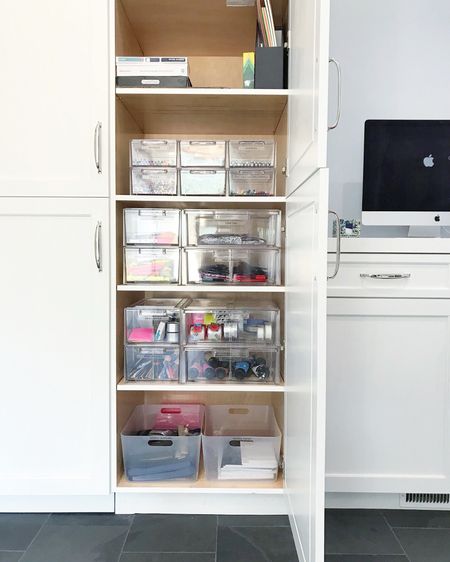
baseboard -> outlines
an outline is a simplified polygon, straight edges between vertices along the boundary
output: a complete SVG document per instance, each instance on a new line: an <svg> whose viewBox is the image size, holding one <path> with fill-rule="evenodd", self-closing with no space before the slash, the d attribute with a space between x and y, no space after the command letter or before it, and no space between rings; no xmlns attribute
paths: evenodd
<svg viewBox="0 0 450 562"><path fill-rule="evenodd" d="M330 493L325 494L325 504L326 508L347 509L398 509L415 510L424 509L450 511L450 505L440 504L416 505L412 503L408 505L401 501L401 494L364 493Z"/></svg>
<svg viewBox="0 0 450 562"><path fill-rule="evenodd" d="M42 512L47 513L70 512L114 512L115 505L114 498L114 494L96 496L94 495L55 495L49 496L27 495L19 496L15 495L7 496L0 496L0 512L19 513L29 512L34 513Z"/></svg>

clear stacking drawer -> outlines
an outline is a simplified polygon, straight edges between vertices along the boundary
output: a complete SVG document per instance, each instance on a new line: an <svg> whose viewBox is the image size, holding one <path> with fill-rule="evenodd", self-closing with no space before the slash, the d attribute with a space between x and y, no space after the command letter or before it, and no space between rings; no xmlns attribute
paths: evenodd
<svg viewBox="0 0 450 562"><path fill-rule="evenodd" d="M208 249L186 249L186 271L188 284L209 284L276 285L280 284L280 253L278 249L226 249L222 248Z"/></svg>
<svg viewBox="0 0 450 562"><path fill-rule="evenodd" d="M145 299L130 307L125 308L124 316L125 326L125 343L140 344L159 344L163 343L178 344L180 341L181 332L180 328L181 308L183 304L183 300L175 299Z"/></svg>
<svg viewBox="0 0 450 562"><path fill-rule="evenodd" d="M200 141L193 140L191 141L180 141L180 161L182 167L225 167L226 153L226 141L220 141L208 140Z"/></svg>
<svg viewBox="0 0 450 562"><path fill-rule="evenodd" d="M215 169L182 169L180 173L180 190L182 195L200 195L223 196L225 195L226 185L226 174L225 170Z"/></svg>
<svg viewBox="0 0 450 562"><path fill-rule="evenodd" d="M279 349L266 347L258 348L230 347L215 347L211 345L185 347L186 378L188 382L231 382L254 383L269 383L278 382L279 374Z"/></svg>
<svg viewBox="0 0 450 562"><path fill-rule="evenodd" d="M230 167L273 167L275 163L275 142L272 140L229 140L229 163Z"/></svg>
<svg viewBox="0 0 450 562"><path fill-rule="evenodd" d="M229 169L229 192L230 196L273 196L275 193L275 173L274 169L237 169Z"/></svg>
<svg viewBox="0 0 450 562"><path fill-rule="evenodd" d="M280 314L277 305L273 303L260 303L252 305L244 305L240 302L231 302L216 300L199 300L191 301L185 308L185 325L186 335L185 339L188 344L221 343L236 343L244 345L265 344L278 345L280 341Z"/></svg>
<svg viewBox="0 0 450 562"><path fill-rule="evenodd" d="M162 246L179 245L180 222L180 211L177 209L132 209L128 208L124 210L124 243L127 245L158 245Z"/></svg>
<svg viewBox="0 0 450 562"><path fill-rule="evenodd" d="M180 349L177 345L164 347L137 345L125 345L125 377L127 381L173 381L178 382L180 373Z"/></svg>
<svg viewBox="0 0 450 562"><path fill-rule="evenodd" d="M280 455L281 433L271 406L229 405L219 405L206 407L205 428L202 440L206 476L207 480L276 480Z"/></svg>
<svg viewBox="0 0 450 562"><path fill-rule="evenodd" d="M203 426L204 407L200 405L178 404L165 404L163 405L141 405L136 407L121 433L121 439L125 472L128 480L138 482L168 480L197 480L201 446L201 434ZM184 428L180 437L180 428Z"/></svg>
<svg viewBox="0 0 450 562"><path fill-rule="evenodd" d="M180 257L178 248L150 248L124 247L124 283L179 283L179 265Z"/></svg>
<svg viewBox="0 0 450 562"><path fill-rule="evenodd" d="M281 212L277 210L235 210L226 209L222 210L186 210L187 246L220 245L278 246L280 246Z"/></svg>
<svg viewBox="0 0 450 562"><path fill-rule="evenodd" d="M177 185L178 173L176 168L138 167L132 167L130 170L130 176L131 194L138 195L177 195Z"/></svg>
<svg viewBox="0 0 450 562"><path fill-rule="evenodd" d="M130 162L131 166L152 166L173 167L177 166L177 140L151 139L136 139L130 141Z"/></svg>

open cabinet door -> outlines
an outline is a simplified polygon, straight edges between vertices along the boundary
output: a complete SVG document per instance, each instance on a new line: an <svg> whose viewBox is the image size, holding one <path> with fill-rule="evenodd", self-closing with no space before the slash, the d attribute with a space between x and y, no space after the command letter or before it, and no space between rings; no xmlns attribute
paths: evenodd
<svg viewBox="0 0 450 562"><path fill-rule="evenodd" d="M329 0L296 0L290 2L289 29L289 94L288 98L289 116L289 147L287 163L287 195L291 193L318 169L326 167L328 125L327 120L328 104L329 26Z"/></svg>
<svg viewBox="0 0 450 562"><path fill-rule="evenodd" d="M288 495L291 524L300 562L323 562L324 552L324 483L325 461L326 310L328 169L318 171L287 199L286 278L286 306L285 323L286 345L285 443L285 487Z"/></svg>

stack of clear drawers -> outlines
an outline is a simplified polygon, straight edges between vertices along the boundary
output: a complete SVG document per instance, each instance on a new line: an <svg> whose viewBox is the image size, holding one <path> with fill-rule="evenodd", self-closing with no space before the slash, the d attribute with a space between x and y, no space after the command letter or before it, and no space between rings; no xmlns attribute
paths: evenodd
<svg viewBox="0 0 450 562"><path fill-rule="evenodd" d="M270 139L268 140L230 140L228 145L229 153L229 196L273 196L275 192L275 175L276 145L274 141Z"/></svg>
<svg viewBox="0 0 450 562"><path fill-rule="evenodd" d="M187 284L280 285L281 210L248 210L244 209L236 210L227 209L215 210L184 210L185 224L185 278Z"/></svg>
<svg viewBox="0 0 450 562"><path fill-rule="evenodd" d="M177 188L178 176L177 172L178 152L178 144L176 140L158 139L135 139L130 142L130 190L132 195L177 195Z"/></svg>
<svg viewBox="0 0 450 562"><path fill-rule="evenodd" d="M226 141L206 140L182 140L179 145L180 147L180 185L181 195L201 195L224 196L226 192Z"/></svg>

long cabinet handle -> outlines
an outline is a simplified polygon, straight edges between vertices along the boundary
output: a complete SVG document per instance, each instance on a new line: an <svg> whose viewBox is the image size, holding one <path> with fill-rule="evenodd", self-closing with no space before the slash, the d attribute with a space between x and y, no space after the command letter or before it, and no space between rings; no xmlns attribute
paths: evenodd
<svg viewBox="0 0 450 562"><path fill-rule="evenodd" d="M341 253L341 238L340 223L340 219L338 215L335 211L329 210L328 213L334 216L336 221L336 254L335 269L332 275L327 276L327 279L334 279L337 275L339 271L340 267Z"/></svg>
<svg viewBox="0 0 450 562"><path fill-rule="evenodd" d="M411 275L410 273L385 273L375 274L361 273L360 276L362 278L379 279L383 280L402 279L408 279L412 276Z"/></svg>
<svg viewBox="0 0 450 562"><path fill-rule="evenodd" d="M98 174L102 174L102 124L99 120L96 125L94 133L94 155L95 165L97 169Z"/></svg>
<svg viewBox="0 0 450 562"><path fill-rule="evenodd" d="M102 223L99 221L96 226L95 231L94 249L95 255L95 260L98 271L101 272L103 271L102 252Z"/></svg>
<svg viewBox="0 0 450 562"><path fill-rule="evenodd" d="M328 130L332 130L336 128L339 124L341 116L342 102L342 75L340 63L334 58L330 58L328 62L336 67L338 80L337 87L337 104L336 117L334 122L328 126Z"/></svg>

